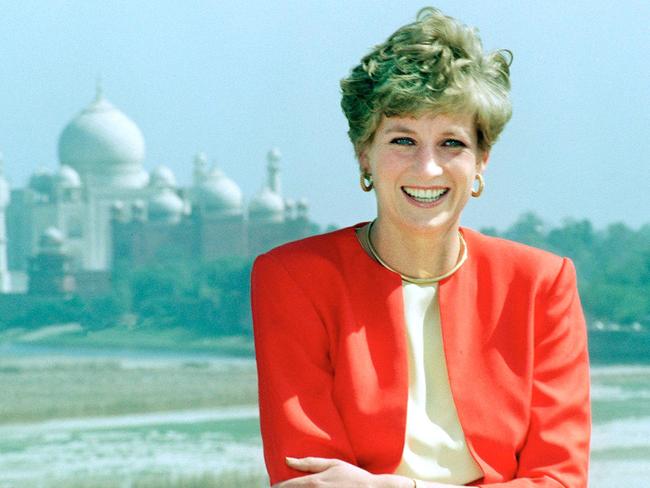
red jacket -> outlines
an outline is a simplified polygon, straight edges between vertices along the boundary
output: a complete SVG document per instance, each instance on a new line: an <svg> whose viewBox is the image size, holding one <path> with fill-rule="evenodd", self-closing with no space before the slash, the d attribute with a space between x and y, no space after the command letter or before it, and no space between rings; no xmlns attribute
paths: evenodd
<svg viewBox="0 0 650 488"><path fill-rule="evenodd" d="M393 473L400 461L404 443L408 387L407 352L401 278L370 259L357 240L353 226L348 228L284 245L256 258L252 276L252 302L259 384L260 417L266 464L272 484L305 474L286 467L285 456L316 456L343 459L373 473ZM585 324L576 287L575 271L571 261L534 248L462 229L468 247L468 259L459 270L439 284L441 327L451 390L469 449L485 476L472 485L510 488L537 487L586 488L590 427L589 376Z"/></svg>

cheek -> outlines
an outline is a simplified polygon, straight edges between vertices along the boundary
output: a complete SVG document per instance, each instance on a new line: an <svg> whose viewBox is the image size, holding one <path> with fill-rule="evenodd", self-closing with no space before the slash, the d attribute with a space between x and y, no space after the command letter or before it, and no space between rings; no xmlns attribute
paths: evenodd
<svg viewBox="0 0 650 488"><path fill-rule="evenodd" d="M373 175L375 179L378 183L389 184L396 181L399 177L401 173L402 169L400 165L389 161L385 161L374 165L374 170Z"/></svg>

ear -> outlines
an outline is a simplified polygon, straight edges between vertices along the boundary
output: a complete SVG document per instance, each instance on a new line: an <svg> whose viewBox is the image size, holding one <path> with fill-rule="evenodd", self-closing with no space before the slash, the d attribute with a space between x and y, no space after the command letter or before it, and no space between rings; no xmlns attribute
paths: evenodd
<svg viewBox="0 0 650 488"><path fill-rule="evenodd" d="M486 169L489 159L490 155L490 152L491 151L487 150L482 152L481 153L477 159L477 170L480 174L481 173Z"/></svg>
<svg viewBox="0 0 650 488"><path fill-rule="evenodd" d="M358 155L358 159L360 170L363 173L371 174L369 160L367 154L367 149L363 149Z"/></svg>

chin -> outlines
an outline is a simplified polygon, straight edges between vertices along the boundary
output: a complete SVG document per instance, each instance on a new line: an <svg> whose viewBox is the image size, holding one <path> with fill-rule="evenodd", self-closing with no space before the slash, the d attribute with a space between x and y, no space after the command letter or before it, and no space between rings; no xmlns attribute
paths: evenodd
<svg viewBox="0 0 650 488"><path fill-rule="evenodd" d="M407 232L415 234L434 234L443 233L452 228L457 227L458 223L458 219L441 218L435 217L427 220L417 219L403 219L401 226Z"/></svg>

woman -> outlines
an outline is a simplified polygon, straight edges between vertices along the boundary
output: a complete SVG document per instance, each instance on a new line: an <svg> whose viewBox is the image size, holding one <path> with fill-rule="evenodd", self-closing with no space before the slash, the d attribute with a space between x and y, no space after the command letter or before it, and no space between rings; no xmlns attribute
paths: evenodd
<svg viewBox="0 0 650 488"><path fill-rule="evenodd" d="M485 55L476 32L433 9L424 9L414 23L403 27L369 54L342 83L342 105L359 162L363 190L376 192L378 214L374 221L281 246L256 259L252 279L252 299L259 381L260 415L266 462L272 484L284 488L303 486L352 487L438 487L461 486L578 488L586 486L590 424L586 335L572 262L530 247L490 237L459 226L460 215L469 198L481 196L490 149L512 113L509 98L509 58L502 51Z"/></svg>

